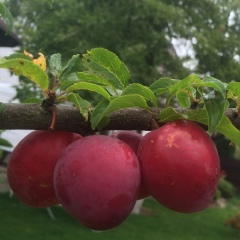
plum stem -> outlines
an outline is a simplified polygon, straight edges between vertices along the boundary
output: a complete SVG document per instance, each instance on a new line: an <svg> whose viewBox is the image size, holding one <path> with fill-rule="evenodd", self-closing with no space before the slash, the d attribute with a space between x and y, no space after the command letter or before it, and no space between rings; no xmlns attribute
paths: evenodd
<svg viewBox="0 0 240 240"><path fill-rule="evenodd" d="M51 124L49 128L50 130L54 130L56 119L56 106L53 106L52 109L52 120Z"/></svg>

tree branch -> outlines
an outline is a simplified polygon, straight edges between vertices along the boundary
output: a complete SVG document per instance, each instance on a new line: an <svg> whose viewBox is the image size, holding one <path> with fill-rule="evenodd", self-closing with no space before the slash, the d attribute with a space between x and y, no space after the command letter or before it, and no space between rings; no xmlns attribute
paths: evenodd
<svg viewBox="0 0 240 240"><path fill-rule="evenodd" d="M20 104L6 103L2 105L0 112L0 129L18 129L41 130L46 130L50 127L52 119L52 112L43 109L40 104ZM110 121L108 125L104 130L152 130L154 127L154 122L151 114L143 109L134 108L130 108L115 112L110 115ZM83 117L75 107L57 105L56 116L55 130L62 130L75 132L84 135L94 134L90 122L85 122ZM235 109L228 108L224 114L230 119L234 126L240 129L240 117ZM174 109L181 113L185 112L188 110L178 109ZM156 108L152 111L157 113Z"/></svg>

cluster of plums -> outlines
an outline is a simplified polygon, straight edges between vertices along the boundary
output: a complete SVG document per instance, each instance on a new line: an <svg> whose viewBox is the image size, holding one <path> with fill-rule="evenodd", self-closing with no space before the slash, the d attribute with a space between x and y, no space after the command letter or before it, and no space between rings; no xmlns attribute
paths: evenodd
<svg viewBox="0 0 240 240"><path fill-rule="evenodd" d="M187 120L176 120L148 133L144 136L132 131L119 131L110 136L98 135L83 137L74 133L59 131L35 131L26 136L16 147L11 155L8 165L8 178L10 186L17 198L26 204L35 207L48 207L61 204L67 212L88 228L96 230L104 230L114 228L124 221L130 214L137 200L151 195L161 204L175 211L186 213L196 212L205 209L211 203L216 191L220 170L219 156L213 142L207 133L195 123Z"/></svg>

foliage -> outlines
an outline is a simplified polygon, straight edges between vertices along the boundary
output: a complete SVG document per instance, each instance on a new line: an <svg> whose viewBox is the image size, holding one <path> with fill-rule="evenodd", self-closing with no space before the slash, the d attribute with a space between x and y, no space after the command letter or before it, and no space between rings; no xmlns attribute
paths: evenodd
<svg viewBox="0 0 240 240"><path fill-rule="evenodd" d="M196 58L197 66L193 71L202 74L208 74L225 82L233 80L239 81L239 34L240 18L238 13L240 5L238 0L227 1L223 0L200 0L194 1L184 0L180 1L170 0L121 0L117 1L105 0L96 1L92 0L70 0L54 1L51 9L45 1L11 0L5 0L5 2L16 19L16 31L22 39L23 47L33 52L44 52L50 55L60 51L64 60L69 58L74 54L78 53L82 54L89 49L96 47L103 47L115 53L126 63L132 74L131 81L146 84L152 83L154 79L164 76L168 76L172 78L182 78L188 74L186 69L182 66L182 62L188 62ZM176 57L172 44L173 38L193 46L194 53L189 52L183 61Z"/></svg>
<svg viewBox="0 0 240 240"><path fill-rule="evenodd" d="M120 56L129 68L132 73L132 81L142 83L150 82L155 78L159 77L158 67L163 66L165 76L169 74L182 77L187 74L187 70L182 66L180 59L176 57L169 38L168 27L182 17L182 11L162 1L138 1L134 0L128 1L124 0L118 1L101 0L97 2L92 0L84 0L80 2L75 0L65 1L55 1L51 9L42 1L25 1L11 0L6 2L10 10L16 18L16 31L22 40L23 48L28 49L33 52L39 51L46 52L51 55L57 52L61 52L64 62L74 54L78 53L82 54L88 50L96 46L106 48Z"/></svg>
<svg viewBox="0 0 240 240"><path fill-rule="evenodd" d="M9 141L4 138L1 137L1 136L3 132L4 131L0 131L0 161L3 155L3 149L2 151L1 147L12 147L12 145ZM0 112L1 110L1 105L0 107Z"/></svg>
<svg viewBox="0 0 240 240"><path fill-rule="evenodd" d="M6 9L6 6L1 3L0 4L0 17L1 15L6 22L8 28L7 30L7 34L12 30L13 26L13 19L12 15L9 11L7 7Z"/></svg>
<svg viewBox="0 0 240 240"><path fill-rule="evenodd" d="M3 131L0 131L0 146L8 147L12 147L11 143L7 140L3 138L1 138L1 135Z"/></svg>
<svg viewBox="0 0 240 240"><path fill-rule="evenodd" d="M50 107L55 104L70 101L78 108L87 121L89 116L93 129L101 130L109 123L109 114L115 111L120 110L125 108L136 107L144 109L152 114L153 119L157 122L163 122L172 121L180 118L195 121L207 125L210 133L216 130L223 134L232 141L240 146L239 130L235 128L228 118L223 114L229 105L229 100L234 101L239 112L239 88L240 83L234 82L233 81L228 84L224 83L217 79L210 76L202 78L195 74L190 75L182 80L165 78L160 78L148 87L141 84L129 84L130 76L129 70L117 55L103 48L95 48L82 55L82 59L78 54L73 56L66 64L62 64L61 54L53 54L50 58L48 65L49 78L44 68L42 67L45 63L45 58L43 54L39 53L40 57L36 60L29 57L29 53L21 54L15 54L0 60L0 67L9 69L18 75L22 75L33 81L42 91ZM96 105L81 96L81 91L89 91L99 94L99 103ZM160 107L158 100L163 96L167 96L165 106L163 110L157 114L152 111L152 107ZM181 114L175 111L172 105L173 100L178 102L179 106L187 110ZM83 62L86 71L79 71L79 65ZM35 102L41 99L31 99L26 102Z"/></svg>
<svg viewBox="0 0 240 240"><path fill-rule="evenodd" d="M218 197L229 198L231 198L235 196L236 194L236 189L231 182L227 181L226 178L226 174L222 171L219 179L218 188L219 194L218 192Z"/></svg>

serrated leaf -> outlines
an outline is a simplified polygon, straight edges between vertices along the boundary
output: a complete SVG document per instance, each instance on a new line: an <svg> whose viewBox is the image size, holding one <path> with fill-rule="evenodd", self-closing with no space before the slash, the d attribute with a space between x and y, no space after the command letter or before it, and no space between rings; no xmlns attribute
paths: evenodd
<svg viewBox="0 0 240 240"><path fill-rule="evenodd" d="M184 91L178 91L176 94L176 96L177 100L181 107L185 108L189 108L191 106L192 102L190 97L189 96L188 92Z"/></svg>
<svg viewBox="0 0 240 240"><path fill-rule="evenodd" d="M63 81L60 82L60 86L59 86L61 91L62 91L68 87L74 84L75 83L79 82L80 81L77 76L76 72L72 73L66 77Z"/></svg>
<svg viewBox="0 0 240 240"><path fill-rule="evenodd" d="M217 79L210 76L206 76L205 78L204 76L203 82L202 80L203 84L204 87L208 87L213 88L219 92L220 92L224 99L225 97L226 99L226 85L224 83Z"/></svg>
<svg viewBox="0 0 240 240"><path fill-rule="evenodd" d="M12 15L6 6L1 3L0 4L0 14L5 21L7 25L7 30L6 34L8 34L12 31L13 25L13 19Z"/></svg>
<svg viewBox="0 0 240 240"><path fill-rule="evenodd" d="M148 109L148 106L145 99L140 95L136 94L130 94L132 95L128 95L120 96L112 100L109 104L109 105L105 111L105 114L108 114L115 111L126 108L137 107L141 108Z"/></svg>
<svg viewBox="0 0 240 240"><path fill-rule="evenodd" d="M75 81L74 80L72 81L64 81L62 84L61 82L60 89L62 91L72 85L78 82L79 82L79 80Z"/></svg>
<svg viewBox="0 0 240 240"><path fill-rule="evenodd" d="M159 105L157 103L156 95L155 97L154 93L150 90L151 89L147 87L137 83L134 83L127 86L122 93L122 95L127 95L136 94L140 95L146 99L146 100L152 102L155 106Z"/></svg>
<svg viewBox="0 0 240 240"><path fill-rule="evenodd" d="M104 99L96 106L91 114L90 119L92 129L98 128L101 129L107 125L109 121L109 119L106 115L104 118L104 112L109 104L109 101L106 99Z"/></svg>
<svg viewBox="0 0 240 240"><path fill-rule="evenodd" d="M166 92L168 92L168 88L172 85L178 82L179 82L179 80L168 78L162 78L156 81L152 84L151 84L149 88L156 94L154 95L160 95Z"/></svg>
<svg viewBox="0 0 240 240"><path fill-rule="evenodd" d="M162 111L161 112L158 117L160 122L166 122L173 121L177 119L181 119L184 118L183 115L174 110L172 107L168 107L166 108Z"/></svg>
<svg viewBox="0 0 240 240"><path fill-rule="evenodd" d="M60 74L62 69L61 54L59 53L55 54L54 54L50 56L49 65L49 70L53 75L53 76L58 78Z"/></svg>
<svg viewBox="0 0 240 240"><path fill-rule="evenodd" d="M229 118L224 115L216 128L217 131L221 133L225 136L230 140L240 147L240 132L231 122ZM208 125L208 115L206 109L200 109L196 110L192 110L185 113L188 117L189 120L201 123L207 125Z"/></svg>
<svg viewBox="0 0 240 240"><path fill-rule="evenodd" d="M12 59L16 59L16 58L20 59L24 59L32 61L32 58L25 54L21 53L14 53L10 55L4 58L8 60Z"/></svg>
<svg viewBox="0 0 240 240"><path fill-rule="evenodd" d="M175 94L179 91L190 87L194 87L197 88L197 87L202 85L202 81L198 75L194 74L191 75L177 83L169 87L169 93L167 99L167 103L168 105L170 101Z"/></svg>
<svg viewBox="0 0 240 240"><path fill-rule="evenodd" d="M26 99L22 102L25 104L40 103L42 102L42 99L37 98L33 97L30 97Z"/></svg>
<svg viewBox="0 0 240 240"><path fill-rule="evenodd" d="M223 117L221 121L218 125L216 129L217 129L217 131L221 133L233 142L239 147L240 147L240 132L231 122L228 117L224 116Z"/></svg>
<svg viewBox="0 0 240 240"><path fill-rule="evenodd" d="M81 65L81 60L79 54L75 55L73 55L73 56L68 62L62 69L62 71L59 77L59 80L62 81L68 76L73 73L78 71L79 69L80 63Z"/></svg>
<svg viewBox="0 0 240 240"><path fill-rule="evenodd" d="M73 103L79 110L81 114L82 114L86 121L88 120L88 116L89 108L91 107L91 103L83 99L77 94L73 93L69 93L67 96L67 100Z"/></svg>
<svg viewBox="0 0 240 240"><path fill-rule="evenodd" d="M78 71L77 76L80 81L90 82L103 85L108 86L112 86L112 85L108 80L103 77L99 76L95 74L87 73L83 72L79 72Z"/></svg>
<svg viewBox="0 0 240 240"><path fill-rule="evenodd" d="M208 129L209 133L212 133L216 128L221 121L223 116L224 116L225 111L228 106L228 105L225 99L222 95L220 95L216 97L208 100L205 103L205 107L207 112L208 118Z"/></svg>
<svg viewBox="0 0 240 240"><path fill-rule="evenodd" d="M226 89L232 92L239 98L240 98L240 83L238 82L233 81L229 83Z"/></svg>
<svg viewBox="0 0 240 240"><path fill-rule="evenodd" d="M103 87L93 83L85 82L80 82L76 83L72 85L66 89L66 92L70 92L76 90L86 90L95 92L101 95L107 99L110 100L110 98L111 98L109 94Z"/></svg>
<svg viewBox="0 0 240 240"><path fill-rule="evenodd" d="M37 65L31 61L26 59L20 59L16 58L18 59L0 59L0 68L5 68L11 70L16 75L21 75L26 77L36 83L43 91L47 90L49 85L49 81L48 76L45 71L44 71Z"/></svg>
<svg viewBox="0 0 240 240"><path fill-rule="evenodd" d="M94 130L97 126L99 129L99 125L98 125L103 118L113 112L116 111L127 108L136 107L147 109L148 107L148 106L145 99L141 96L136 94L131 94L133 95L128 95L120 96L114 99L109 103L107 107L102 113L97 116L98 118L97 120L96 117L93 117L92 122L92 127ZM94 125L93 123L94 121Z"/></svg>
<svg viewBox="0 0 240 240"><path fill-rule="evenodd" d="M127 84L130 78L130 74L129 71L122 61L119 59L117 55L103 48L94 48L83 55L83 61L84 65L89 71L97 74L100 76L104 76L115 88L119 89L123 89Z"/></svg>
<svg viewBox="0 0 240 240"><path fill-rule="evenodd" d="M12 147L12 144L7 140L3 138L0 138L0 146L11 147Z"/></svg>

